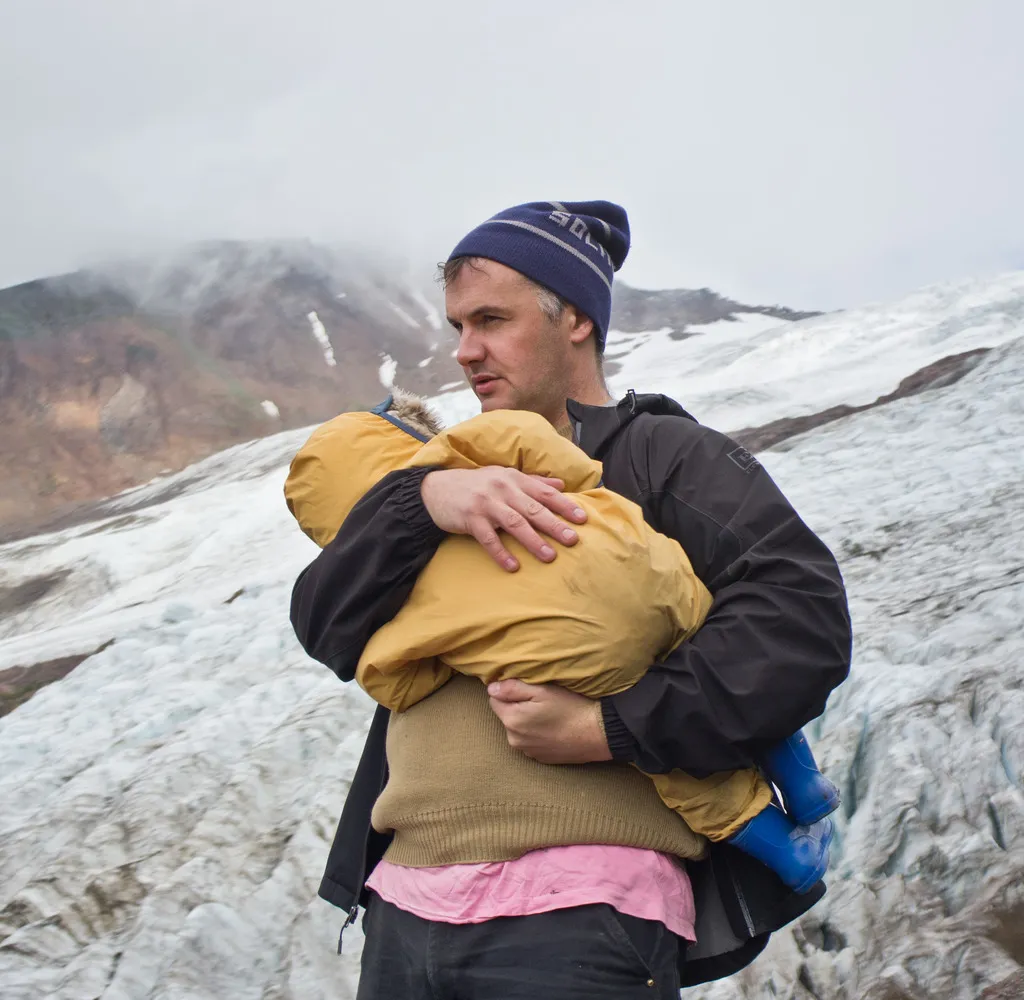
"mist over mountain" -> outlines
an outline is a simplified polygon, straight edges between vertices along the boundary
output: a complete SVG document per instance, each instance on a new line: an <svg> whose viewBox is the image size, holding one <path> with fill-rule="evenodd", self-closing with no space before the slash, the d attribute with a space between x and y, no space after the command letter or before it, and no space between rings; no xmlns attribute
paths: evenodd
<svg viewBox="0 0 1024 1000"><path fill-rule="evenodd" d="M127 259L71 274L45 278L0 290L0 414L5 424L0 456L8 473L0 490L0 532L26 529L66 515L83 502L94 501L178 469L221 448L286 429L316 424L342 411L378 403L391 380L412 391L430 395L464 384L453 354L454 342L443 316L443 295L430 269L412 275L407 267L376 255L300 241L258 242L218 241L191 246L172 253ZM809 315L775 307L744 306L708 290L641 291L620 283L616 289L612 328L626 333L663 329L681 338L691 326L749 312L787 320Z"/></svg>

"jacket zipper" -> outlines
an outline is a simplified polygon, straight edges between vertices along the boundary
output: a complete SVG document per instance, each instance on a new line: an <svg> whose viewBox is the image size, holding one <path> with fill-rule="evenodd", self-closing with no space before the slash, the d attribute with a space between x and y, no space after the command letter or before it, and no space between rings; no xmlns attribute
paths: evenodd
<svg viewBox="0 0 1024 1000"><path fill-rule="evenodd" d="M339 935L337 949L337 954L341 956L344 931L351 925L355 923L358 913L358 903L355 903L348 912L347 917L341 928Z"/></svg>
<svg viewBox="0 0 1024 1000"><path fill-rule="evenodd" d="M345 921L340 929L337 948L337 954L342 955L343 937L346 929L357 921L360 897L366 876L369 833L363 847L357 890L354 903L349 910ZM385 766L382 766L378 792L378 799L386 783L384 775L386 760L385 755Z"/></svg>
<svg viewBox="0 0 1024 1000"><path fill-rule="evenodd" d="M735 874L730 867L730 880L743 916L749 938L755 937L755 928L742 890L736 879Z"/></svg>

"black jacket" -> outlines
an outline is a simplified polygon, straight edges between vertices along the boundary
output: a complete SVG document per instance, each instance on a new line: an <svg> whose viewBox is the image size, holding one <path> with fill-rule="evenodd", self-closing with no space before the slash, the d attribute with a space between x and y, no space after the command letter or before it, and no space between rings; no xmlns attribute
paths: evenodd
<svg viewBox="0 0 1024 1000"><path fill-rule="evenodd" d="M667 396L630 394L614 408L568 403L577 444L604 465L604 485L638 503L653 528L678 540L715 600L702 628L625 692L601 700L605 726L612 755L654 773L679 768L697 776L752 766L763 750L792 734L823 711L828 695L848 674L851 645L850 623L842 577L830 551L802 521L756 459L728 437L700 425ZM298 638L309 654L349 681L368 637L398 612L444 535L430 520L419 493L427 468L390 473L357 504L336 537L300 575L293 591L291 617ZM727 844L713 844L708 860L688 865L697 903L697 944L686 951L684 985L726 976L744 966L764 948L770 933L807 910L824 892L824 884L801 896L791 893L771 871ZM355 917L366 877L390 841L370 827L370 811L387 778L384 744L388 712L378 707L347 798L319 894Z"/></svg>

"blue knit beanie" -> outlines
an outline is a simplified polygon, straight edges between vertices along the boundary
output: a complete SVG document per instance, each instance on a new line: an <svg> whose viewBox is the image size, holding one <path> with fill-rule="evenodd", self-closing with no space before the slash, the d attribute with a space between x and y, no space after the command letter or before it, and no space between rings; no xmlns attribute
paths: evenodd
<svg viewBox="0 0 1024 1000"><path fill-rule="evenodd" d="M603 350L610 318L613 274L620 268L628 253L630 242L628 218L624 208L606 201L566 202L551 201L523 204L500 212L467 234L450 254L449 260L460 257L483 257L505 265L553 291L593 320L598 345Z"/></svg>

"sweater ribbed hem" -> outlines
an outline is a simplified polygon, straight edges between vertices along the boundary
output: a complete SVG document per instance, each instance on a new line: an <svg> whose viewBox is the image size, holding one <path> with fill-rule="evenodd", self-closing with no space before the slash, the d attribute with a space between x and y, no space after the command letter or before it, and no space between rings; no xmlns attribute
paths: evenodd
<svg viewBox="0 0 1024 1000"><path fill-rule="evenodd" d="M557 805L494 802L459 806L419 814L414 818L404 817L385 855L387 861L407 867L425 867L513 860L535 849L576 844L609 844L644 848L693 860L705 857L706 840L689 830L683 823L674 824L671 833L656 830L640 816L616 815L580 809L579 804Z"/></svg>

